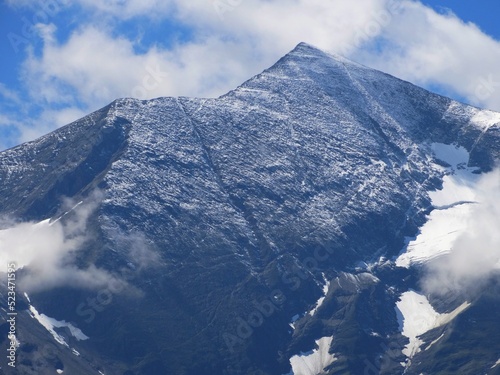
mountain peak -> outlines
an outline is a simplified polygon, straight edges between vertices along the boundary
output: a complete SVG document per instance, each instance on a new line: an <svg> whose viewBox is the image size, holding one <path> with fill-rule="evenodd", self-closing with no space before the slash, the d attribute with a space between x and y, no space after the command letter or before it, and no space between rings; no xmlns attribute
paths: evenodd
<svg viewBox="0 0 500 375"><path fill-rule="evenodd" d="M375 70L365 66L336 53L326 51L317 47L312 45L305 42L301 42L292 50L284 57L298 58L303 61L305 59L317 59L336 62L337 64L352 65L369 70Z"/></svg>
<svg viewBox="0 0 500 375"><path fill-rule="evenodd" d="M276 79L283 80L287 80L288 84L285 89L293 89L298 85L303 85L307 80L315 85L319 85L323 87L328 86L327 90L331 92L334 87L351 87L356 84L357 77L366 78L369 80L379 80L388 78L386 74L371 68L361 65L342 56L330 53L304 42L300 42L295 48L285 55L272 66L260 74L250 79L234 91L238 92L245 90L263 90L272 89L269 85L274 86ZM354 93L359 94L355 88Z"/></svg>
<svg viewBox="0 0 500 375"><path fill-rule="evenodd" d="M308 43L304 42L301 42L296 45L296 46L291 52L291 53L296 52L300 53L301 52L312 51L313 53L317 53L324 54L324 52L320 49Z"/></svg>
<svg viewBox="0 0 500 375"><path fill-rule="evenodd" d="M317 47L312 45L305 42L301 42L288 54L295 55L303 55L314 56L336 60L344 62L349 62L353 63L352 61L340 55L328 52L325 51Z"/></svg>

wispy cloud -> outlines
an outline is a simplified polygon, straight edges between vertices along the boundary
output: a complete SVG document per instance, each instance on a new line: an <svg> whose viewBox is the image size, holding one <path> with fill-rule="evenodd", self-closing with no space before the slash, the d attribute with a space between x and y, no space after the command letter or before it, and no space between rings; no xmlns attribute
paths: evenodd
<svg viewBox="0 0 500 375"><path fill-rule="evenodd" d="M47 220L37 223L33 222L15 223L3 220L1 225L6 229L0 230L0 261L6 264L14 262L18 268L23 268L23 272L19 281L20 287L28 291L39 291L61 286L66 286L82 288L98 288L111 282L120 283L115 277L108 272L93 265L83 268L76 266L77 258L86 242L90 239L91 233L87 227L88 220L98 205L101 199L101 193L96 193L83 204L77 204L69 199L65 205L68 212L63 219L51 222Z"/></svg>
<svg viewBox="0 0 500 375"><path fill-rule="evenodd" d="M204 44L188 44L171 51L154 47L143 53L136 53L132 42L125 38L115 38L109 32L90 26L73 33L69 40L64 43L56 43L50 35L44 39L44 49L41 57L30 54L23 69L26 84L30 86L34 100L71 105L83 104L87 107L94 108L118 97L137 97L141 99L172 95L190 95L211 96L223 93L228 85L228 80L235 85L235 77L241 78L241 65L231 59L232 54L239 49L237 45L215 39L205 40ZM248 52L241 48L239 56L251 58ZM231 53L226 50L229 46Z"/></svg>
<svg viewBox="0 0 500 375"><path fill-rule="evenodd" d="M13 104L21 104L22 102L19 96L15 91L8 88L5 84L1 83L0 84L0 94L4 99Z"/></svg>
<svg viewBox="0 0 500 375"><path fill-rule="evenodd" d="M120 0L106 0L102 1L90 0L78 0L74 2L77 3L89 10L108 14L125 19L141 16L148 16L151 18L156 18L167 15L168 13L173 11L174 1L150 0L130 0L126 1Z"/></svg>
<svg viewBox="0 0 500 375"><path fill-rule="evenodd" d="M380 39L384 42L383 48L359 50L357 56L373 66L418 84L426 86L440 86L451 94L462 96L469 103L500 111L500 70L497 63L500 58L500 42L482 32L477 26L471 23L466 23L450 12L438 13L418 2L406 1L399 14L384 29Z"/></svg>

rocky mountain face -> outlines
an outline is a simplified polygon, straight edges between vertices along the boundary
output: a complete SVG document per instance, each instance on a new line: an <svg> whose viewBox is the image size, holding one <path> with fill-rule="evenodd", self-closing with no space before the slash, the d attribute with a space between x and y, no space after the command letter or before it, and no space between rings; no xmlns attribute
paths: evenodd
<svg viewBox="0 0 500 375"><path fill-rule="evenodd" d="M421 264L399 267L395 260L435 208L428 192L442 188L447 164L437 159L433 144L449 145L469 152L468 168L479 174L492 170L500 157L500 116L445 98L393 77L319 50L301 43L274 66L217 99L161 98L150 100L120 99L88 116L39 139L0 153L0 215L11 220L1 224L5 234L17 221L37 225L79 225L85 239L69 250L73 255L66 281L38 288L36 282L18 290L17 373L22 374L124 374L232 375L241 374L495 374L500 348L497 310L500 300L498 285L492 280L484 292L473 296L429 297L436 316L453 312L465 301L468 307L420 332L421 348L408 353L409 338L405 329L412 319L398 304L420 291ZM2 315L2 350L8 347L8 323ZM52 318L52 332L40 324L40 315ZM29 278L33 264L18 270L18 278ZM88 338L81 339L61 320L75 326ZM11 371L2 357L0 364L7 375ZM17 249L1 249L15 259ZM81 270L92 277L78 279ZM87 209L84 220L75 220Z"/></svg>

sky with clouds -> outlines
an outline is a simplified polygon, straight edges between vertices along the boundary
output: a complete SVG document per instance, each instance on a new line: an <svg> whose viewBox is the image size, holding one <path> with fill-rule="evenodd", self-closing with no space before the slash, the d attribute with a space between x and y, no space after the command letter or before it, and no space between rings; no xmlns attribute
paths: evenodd
<svg viewBox="0 0 500 375"><path fill-rule="evenodd" d="M302 41L384 71L432 90L478 106L500 110L500 26L495 18L500 9L498 0L471 1L431 0L421 2L409 0L210 0L3 0L0 4L0 53L3 61L0 76L0 150L35 138L83 116L120 97L151 98L161 96L184 96L213 97L221 95L268 67Z"/></svg>

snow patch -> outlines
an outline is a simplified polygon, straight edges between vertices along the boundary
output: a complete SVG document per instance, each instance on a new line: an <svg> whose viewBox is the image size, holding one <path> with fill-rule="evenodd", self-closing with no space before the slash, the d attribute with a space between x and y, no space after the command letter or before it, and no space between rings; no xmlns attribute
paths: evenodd
<svg viewBox="0 0 500 375"><path fill-rule="evenodd" d="M406 247L406 252L400 255L396 260L396 266L408 268L413 264L419 264L430 260L436 257L450 252L453 245L459 236L467 227L467 221L471 211L470 205L458 205L445 210L436 210L432 211L427 220L420 230L420 234L413 240L409 241Z"/></svg>
<svg viewBox="0 0 500 375"><path fill-rule="evenodd" d="M333 337L324 337L315 341L318 348L308 353L301 353L290 358L290 363L292 367L292 375L318 375L323 374L323 369L335 361L335 356L329 353L330 346L333 340Z"/></svg>
<svg viewBox="0 0 500 375"><path fill-rule="evenodd" d="M496 360L498 361L490 368L492 369L498 366L499 364L500 366L500 359Z"/></svg>
<svg viewBox="0 0 500 375"><path fill-rule="evenodd" d="M442 334L441 334L438 338L433 341L424 349L425 351L429 349L435 344L442 338L444 337L444 333Z"/></svg>
<svg viewBox="0 0 500 375"><path fill-rule="evenodd" d="M421 351L420 346L425 343L418 337L433 329L444 325L450 322L462 312L470 306L470 303L466 302L450 313L440 314L436 312L425 296L414 291L410 291L404 293L400 296L400 300L396 304L396 311L398 318L401 333L410 340L409 344L402 351L408 358L412 358L415 354Z"/></svg>
<svg viewBox="0 0 500 375"><path fill-rule="evenodd" d="M63 213L61 216L54 220L48 219L50 220L45 220L47 221L49 226L51 226L56 223L58 222L67 215L72 212L76 209L81 205L83 204L83 201L80 201L69 210Z"/></svg>
<svg viewBox="0 0 500 375"><path fill-rule="evenodd" d="M54 328L58 328L67 327L73 337L80 341L90 339L80 329L65 321L59 321L55 319L39 313L34 306L30 305L29 308L33 318L34 318L51 333L55 340L59 343L69 348L69 346L63 337L56 332Z"/></svg>
<svg viewBox="0 0 500 375"><path fill-rule="evenodd" d="M309 313L310 316L314 316L317 311L321 306L323 303L325 298L328 293L330 285L330 281L326 279L325 275L323 273L322 275L325 283L323 286L323 296L318 299L315 306Z"/></svg>
<svg viewBox="0 0 500 375"><path fill-rule="evenodd" d="M432 143L431 148L436 158L450 166L446 168L436 165L436 168L441 168L446 174L443 179L443 189L428 192L435 209L428 215L426 223L420 229L419 235L413 240L408 239L407 245L400 256L396 260L396 266L408 268L413 264L420 264L444 254L449 253L458 237L466 230L472 211L472 204L476 204L477 196L477 184L480 177L473 172L477 169L466 167L469 160L469 154L465 148L437 143Z"/></svg>
<svg viewBox="0 0 500 375"><path fill-rule="evenodd" d="M9 334L8 336L9 344L12 342L17 349L21 344L16 335L12 334Z"/></svg>
<svg viewBox="0 0 500 375"><path fill-rule="evenodd" d="M380 282L380 279L368 272L364 272L356 274L347 273L343 272L342 275L346 277L351 283L355 285L358 291L358 293L361 289L360 287L364 285L376 284L376 283ZM337 281L340 287L342 287L340 284L340 278L337 277Z"/></svg>
<svg viewBox="0 0 500 375"><path fill-rule="evenodd" d="M452 166L456 166L463 163L467 163L469 159L469 153L464 147L439 143L432 143L430 146L436 158L447 163Z"/></svg>

